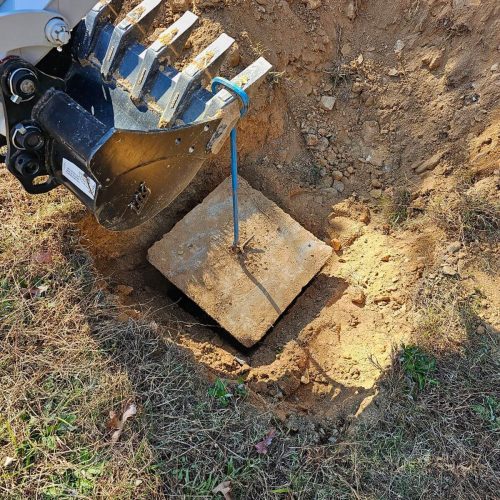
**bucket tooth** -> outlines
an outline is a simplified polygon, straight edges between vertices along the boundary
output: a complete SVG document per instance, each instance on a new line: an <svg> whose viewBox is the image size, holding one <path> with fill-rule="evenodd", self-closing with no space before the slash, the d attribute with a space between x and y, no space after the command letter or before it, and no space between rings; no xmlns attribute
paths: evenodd
<svg viewBox="0 0 500 500"><path fill-rule="evenodd" d="M217 117L221 120L217 131L213 136L207 148L215 154L221 149L231 130L234 127L240 116L240 105L239 101L232 93L225 89L220 89L206 104L204 110L196 120L195 123L209 121ZM257 89L272 67L272 66L265 58L261 57L255 61L230 81L240 87L250 96L254 95Z"/></svg>
<svg viewBox="0 0 500 500"><path fill-rule="evenodd" d="M132 100L139 101L147 91L152 79L160 67L160 64L164 61L171 63L179 56L198 20L198 16L188 11L174 23L159 35L155 42L148 47L141 55L142 60L137 79L134 84L131 94Z"/></svg>
<svg viewBox="0 0 500 500"><path fill-rule="evenodd" d="M145 0L136 7L114 28L101 69L101 73L104 79L108 80L115 69L123 52L131 41L146 35L146 28L152 21L162 0Z"/></svg>
<svg viewBox="0 0 500 500"><path fill-rule="evenodd" d="M85 17L79 28L80 32L78 38L79 41L76 48L76 56L81 61L87 58L92 51L96 40L97 34L103 25L107 22L111 23L117 18L118 14L122 7L124 0L100 0Z"/></svg>
<svg viewBox="0 0 500 500"><path fill-rule="evenodd" d="M172 85L168 92L164 101L166 103L159 124L160 128L172 125L177 117L181 115L186 108L190 103L190 98L195 91L201 87L203 81L207 82L216 75L235 40L226 34L221 34L216 40L205 49L185 68L173 78Z"/></svg>

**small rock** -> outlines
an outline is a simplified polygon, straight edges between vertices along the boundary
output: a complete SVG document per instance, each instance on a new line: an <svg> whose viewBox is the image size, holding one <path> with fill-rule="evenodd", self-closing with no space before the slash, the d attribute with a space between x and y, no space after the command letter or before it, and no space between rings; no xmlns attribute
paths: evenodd
<svg viewBox="0 0 500 500"><path fill-rule="evenodd" d="M479 325L476 330L477 333L481 335L482 335L486 333L486 329L483 325Z"/></svg>
<svg viewBox="0 0 500 500"><path fill-rule="evenodd" d="M306 0L306 5L309 10L315 10L322 6L322 0Z"/></svg>
<svg viewBox="0 0 500 500"><path fill-rule="evenodd" d="M347 16L349 20L353 21L356 17L356 9L355 2L350 0L346 7L346 16Z"/></svg>
<svg viewBox="0 0 500 500"><path fill-rule="evenodd" d="M373 300L376 304L384 302L390 302L391 298L388 294L382 294L375 296Z"/></svg>
<svg viewBox="0 0 500 500"><path fill-rule="evenodd" d="M351 298L352 303L362 306L364 305L366 301L366 297L365 293L361 290L357 290L352 293Z"/></svg>
<svg viewBox="0 0 500 500"><path fill-rule="evenodd" d="M310 383L310 378L309 371L307 370L305 370L303 375L302 375L300 380L302 384L306 385Z"/></svg>
<svg viewBox="0 0 500 500"><path fill-rule="evenodd" d="M422 63L425 65L432 71L436 69L441 66L443 59L443 53L441 52L431 52L422 58Z"/></svg>
<svg viewBox="0 0 500 500"><path fill-rule="evenodd" d="M368 209L365 209L359 216L359 221L365 224L369 224L371 219L370 212Z"/></svg>
<svg viewBox="0 0 500 500"><path fill-rule="evenodd" d="M372 186L375 188L381 188L382 186L382 184L380 180L376 178L373 178L371 182Z"/></svg>
<svg viewBox="0 0 500 500"><path fill-rule="evenodd" d="M344 183L340 181L334 180L333 185L334 188L339 192L343 192L345 188Z"/></svg>
<svg viewBox="0 0 500 500"><path fill-rule="evenodd" d="M400 54L405 46L405 44L402 40L398 39L395 44L394 48L394 52L397 54Z"/></svg>
<svg viewBox="0 0 500 500"><path fill-rule="evenodd" d="M362 83L360 82L354 82L351 89L353 93L358 94L359 94L363 91L364 87Z"/></svg>
<svg viewBox="0 0 500 500"><path fill-rule="evenodd" d="M372 165L373 165L377 167L382 167L384 164L386 154L384 150L382 149L373 149L370 154L367 158L366 161Z"/></svg>
<svg viewBox="0 0 500 500"><path fill-rule="evenodd" d="M388 70L387 75L393 77L397 77L399 75L399 71L395 68L392 68Z"/></svg>
<svg viewBox="0 0 500 500"><path fill-rule="evenodd" d="M438 152L428 159L421 163L413 167L416 174L420 174L427 171L433 170L440 162L444 155L444 152Z"/></svg>
<svg viewBox="0 0 500 500"><path fill-rule="evenodd" d="M442 273L447 276L455 276L457 273L456 269L453 267L449 265L444 265L442 268Z"/></svg>
<svg viewBox="0 0 500 500"><path fill-rule="evenodd" d="M496 63L492 65L490 69L491 72L497 72L499 68L499 64L497 63Z"/></svg>
<svg viewBox="0 0 500 500"><path fill-rule="evenodd" d="M190 9L191 8L190 3L192 3L188 0L173 0L170 2L171 6L172 12L176 13L177 12L185 12L185 11Z"/></svg>
<svg viewBox="0 0 500 500"><path fill-rule="evenodd" d="M371 197L375 198L376 199L380 199L382 195L382 190L380 189L372 189L370 192Z"/></svg>
<svg viewBox="0 0 500 500"><path fill-rule="evenodd" d="M453 242L447 246L446 251L449 253L454 253L458 252L461 248L462 246L460 242L458 241L454 241L456 242Z"/></svg>
<svg viewBox="0 0 500 500"><path fill-rule="evenodd" d="M343 176L342 172L337 170L336 170L332 172L333 179L338 181L342 180Z"/></svg>
<svg viewBox="0 0 500 500"><path fill-rule="evenodd" d="M335 251L337 252L341 250L342 246L342 244L340 240L335 238L332 238L331 241L331 245L334 250Z"/></svg>
<svg viewBox="0 0 500 500"><path fill-rule="evenodd" d="M319 140L317 145L316 148L318 151L323 152L327 150L329 146L329 142L328 138L324 137L321 137Z"/></svg>
<svg viewBox="0 0 500 500"><path fill-rule="evenodd" d="M391 257L388 253L387 255L384 255L381 259L382 262L389 262L389 261Z"/></svg>
<svg viewBox="0 0 500 500"><path fill-rule="evenodd" d="M231 52L228 59L229 64L232 68L236 67L240 64L241 60L241 56L239 48L239 46L235 43L232 48Z"/></svg>
<svg viewBox="0 0 500 500"><path fill-rule="evenodd" d="M236 356L234 358L236 362L242 366L246 364L247 364L245 360Z"/></svg>
<svg viewBox="0 0 500 500"><path fill-rule="evenodd" d="M335 105L336 99L335 97L325 95L321 97L320 102L322 108L326 110L331 111L333 110Z"/></svg>

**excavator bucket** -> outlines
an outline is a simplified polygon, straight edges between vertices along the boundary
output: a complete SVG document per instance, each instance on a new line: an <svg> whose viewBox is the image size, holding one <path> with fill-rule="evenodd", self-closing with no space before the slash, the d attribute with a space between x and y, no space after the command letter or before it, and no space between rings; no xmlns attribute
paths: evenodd
<svg viewBox="0 0 500 500"><path fill-rule="evenodd" d="M46 192L61 184L70 189L95 215L99 223L111 230L124 230L137 226L163 210L186 188L208 157L219 151L240 116L239 101L233 93L225 89L211 93L210 81L217 75L234 42L228 34L222 34L180 69L175 66L192 31L196 29L198 17L191 12L186 12L147 46L142 41L163 0L144 0L116 24L123 1L101 0L73 31L71 40L63 69L44 63L33 65L19 57L9 57L0 64L1 93L8 149L6 160L7 167L30 193ZM259 58L231 80L251 97L272 67L264 58Z"/></svg>

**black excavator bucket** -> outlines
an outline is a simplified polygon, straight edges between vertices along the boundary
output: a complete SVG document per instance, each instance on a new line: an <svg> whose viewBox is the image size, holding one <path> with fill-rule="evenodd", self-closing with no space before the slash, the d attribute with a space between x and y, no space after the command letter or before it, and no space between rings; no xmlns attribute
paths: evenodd
<svg viewBox="0 0 500 500"><path fill-rule="evenodd" d="M73 32L72 59L63 77L56 77L17 58L10 58L0 65L2 99L8 134L7 167L30 193L45 192L61 184L70 189L95 215L99 223L112 230L124 230L137 226L166 208L188 185L209 156L219 151L239 117L239 100L225 88L213 94L207 87L218 72L234 41L230 36L222 34L180 71L173 66L199 18L188 11L146 47L140 43L162 0L145 0L117 24L113 24L122 1L100 1ZM272 67L264 58L259 58L231 81L251 95Z"/></svg>

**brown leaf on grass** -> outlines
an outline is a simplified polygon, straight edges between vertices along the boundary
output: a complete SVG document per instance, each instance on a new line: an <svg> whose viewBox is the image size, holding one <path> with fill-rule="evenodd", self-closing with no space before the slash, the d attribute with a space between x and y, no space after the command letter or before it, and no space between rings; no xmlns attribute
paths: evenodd
<svg viewBox="0 0 500 500"><path fill-rule="evenodd" d="M20 288L20 292L24 299L32 299L37 298L41 296L49 289L48 285L43 285L38 287Z"/></svg>
<svg viewBox="0 0 500 500"><path fill-rule="evenodd" d="M33 256L33 261L39 264L51 264L53 261L53 253L49 250L44 250L36 252Z"/></svg>
<svg viewBox="0 0 500 500"><path fill-rule="evenodd" d="M262 454L267 454L268 451L268 447L271 445L272 441L276 435L276 429L272 428L268 433L264 439L255 445L255 447L257 451L257 453Z"/></svg>
<svg viewBox="0 0 500 500"><path fill-rule="evenodd" d="M121 421L115 411L113 411L113 410L109 412L109 419L107 425L110 430L116 430L120 428L121 422Z"/></svg>
<svg viewBox="0 0 500 500"><path fill-rule="evenodd" d="M128 405L120 420L117 416L115 412L111 411L109 415L110 415L110 421L108 422L108 426L113 429L115 429L111 437L111 443L116 443L119 439L123 430L125 424L128 419L136 415L137 411L136 405L132 403Z"/></svg>
<svg viewBox="0 0 500 500"><path fill-rule="evenodd" d="M224 497L225 500L232 500L232 498L230 494L231 490L231 482L229 481L224 481L214 488L212 492L215 494L217 493L221 493Z"/></svg>

